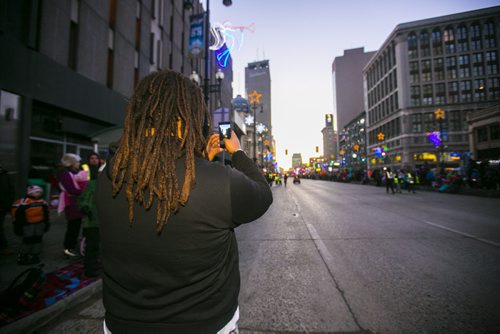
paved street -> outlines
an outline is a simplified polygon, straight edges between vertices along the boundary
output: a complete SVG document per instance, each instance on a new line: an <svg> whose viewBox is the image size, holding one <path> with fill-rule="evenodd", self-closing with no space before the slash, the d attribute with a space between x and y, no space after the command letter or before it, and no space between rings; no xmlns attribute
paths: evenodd
<svg viewBox="0 0 500 334"><path fill-rule="evenodd" d="M301 332L446 333L500 333L500 200L496 199L428 192L385 194L385 188L321 181L303 180L301 185L290 185L286 187L273 187L274 203L268 213L256 222L237 229L241 259L240 328L242 333L257 332ZM38 333L94 333L101 332L102 304L98 296L76 309L71 310Z"/></svg>

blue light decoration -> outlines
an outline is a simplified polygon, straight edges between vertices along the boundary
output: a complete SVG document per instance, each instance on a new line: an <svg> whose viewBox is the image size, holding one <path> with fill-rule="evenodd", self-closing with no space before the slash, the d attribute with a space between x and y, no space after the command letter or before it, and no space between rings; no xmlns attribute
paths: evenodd
<svg viewBox="0 0 500 334"><path fill-rule="evenodd" d="M209 47L210 50L214 50L218 65L223 68L227 66L230 54L232 54L234 48L237 46L237 52L241 49L244 39L244 30L249 30L253 32L254 23L248 26L235 26L230 23L232 22L224 22L223 24L219 23L212 24L211 33L215 43Z"/></svg>
<svg viewBox="0 0 500 334"><path fill-rule="evenodd" d="M442 140L441 140L439 131L435 131L427 133L428 138L430 142L432 142L435 147L438 147L440 144Z"/></svg>
<svg viewBox="0 0 500 334"><path fill-rule="evenodd" d="M374 153L377 157L380 157L382 154L382 148L378 147L377 147L373 149Z"/></svg>
<svg viewBox="0 0 500 334"><path fill-rule="evenodd" d="M225 43L224 45L223 43L222 47L214 51L215 56L217 61L218 66L221 68L225 68L227 67L230 55L230 52Z"/></svg>

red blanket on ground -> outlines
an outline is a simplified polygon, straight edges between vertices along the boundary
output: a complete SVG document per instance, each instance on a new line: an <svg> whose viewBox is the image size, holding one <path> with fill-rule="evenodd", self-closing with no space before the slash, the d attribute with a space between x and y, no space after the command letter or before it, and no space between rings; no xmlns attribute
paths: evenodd
<svg viewBox="0 0 500 334"><path fill-rule="evenodd" d="M97 278L89 278L84 275L84 266L80 263L75 263L62 268L50 273L47 273L45 281L42 286L42 289L35 299L32 300L28 305L16 307L14 312L12 309L8 310L4 309L0 310L0 328L32 314L51 305L81 289L97 281Z"/></svg>

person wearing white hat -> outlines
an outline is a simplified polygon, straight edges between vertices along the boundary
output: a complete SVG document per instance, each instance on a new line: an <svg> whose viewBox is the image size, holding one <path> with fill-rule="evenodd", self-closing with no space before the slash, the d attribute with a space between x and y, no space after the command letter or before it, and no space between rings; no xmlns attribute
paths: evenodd
<svg viewBox="0 0 500 334"><path fill-rule="evenodd" d="M61 190L59 201L59 205L58 212L61 213L64 211L67 221L67 227L64 240L64 255L71 257L75 257L79 255L76 249L82 221L84 215L79 209L77 204L78 198L82 192L87 182L81 182L79 177L81 157L72 153L65 153L61 159L61 163L64 168L58 173L57 177L59 181L59 186Z"/></svg>
<svg viewBox="0 0 500 334"><path fill-rule="evenodd" d="M43 193L43 189L35 184L27 187L27 195L15 202L12 208L12 216L14 219L14 231L16 235L22 237L22 244L18 256L18 264L23 265L29 265L39 263L41 258L39 258L42 248L42 242L43 234L49 230L50 226L48 204L42 197Z"/></svg>

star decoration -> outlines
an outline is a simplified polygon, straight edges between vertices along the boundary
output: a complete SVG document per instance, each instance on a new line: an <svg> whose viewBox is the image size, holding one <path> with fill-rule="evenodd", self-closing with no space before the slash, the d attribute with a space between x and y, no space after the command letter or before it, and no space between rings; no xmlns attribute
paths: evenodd
<svg viewBox="0 0 500 334"><path fill-rule="evenodd" d="M249 116L246 116L244 121L246 125L250 125L249 126L253 124L254 122L254 117L251 115L247 115Z"/></svg>
<svg viewBox="0 0 500 334"><path fill-rule="evenodd" d="M266 131L266 126L264 124L260 123L258 123L256 127L257 133L261 134L262 133L265 131Z"/></svg>
<svg viewBox="0 0 500 334"><path fill-rule="evenodd" d="M435 113L435 118L438 119L445 119L445 111L442 109L441 108L437 109L434 113Z"/></svg>
<svg viewBox="0 0 500 334"><path fill-rule="evenodd" d="M378 140L380 141L384 140L385 136L383 133L378 133L377 136Z"/></svg>
<svg viewBox="0 0 500 334"><path fill-rule="evenodd" d="M249 101L251 104L256 103L260 103L260 100L262 96L262 94L254 90L251 94L248 95L249 99Z"/></svg>

